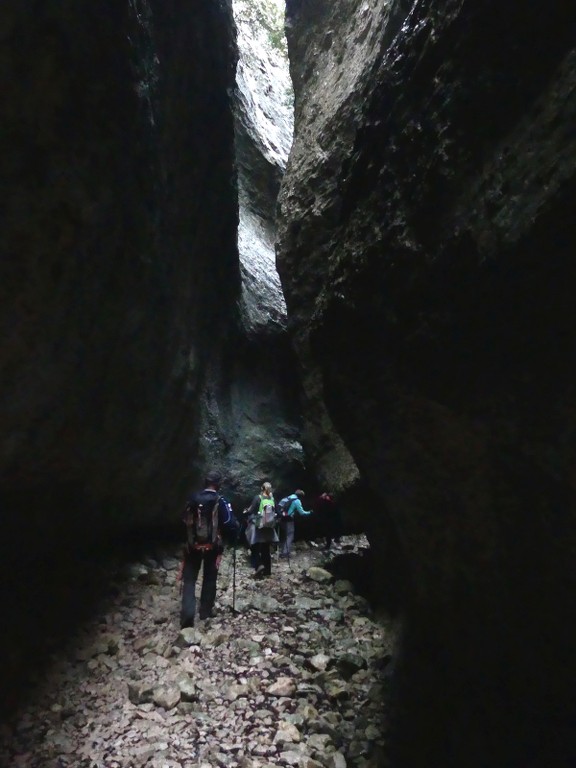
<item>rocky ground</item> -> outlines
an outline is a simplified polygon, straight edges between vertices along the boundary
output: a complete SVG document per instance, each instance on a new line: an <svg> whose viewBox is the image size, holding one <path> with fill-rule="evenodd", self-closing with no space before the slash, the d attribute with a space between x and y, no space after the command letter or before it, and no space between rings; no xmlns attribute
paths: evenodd
<svg viewBox="0 0 576 768"><path fill-rule="evenodd" d="M383 677L392 649L393 633L384 620L376 621L366 600L355 593L351 581L335 580L324 567L332 556L303 542L298 544L290 562L274 559L272 577L255 582L243 548L237 551L235 614L232 610L233 589L232 550L225 553L220 572L216 615L191 629L179 630L178 558L166 552L125 567L115 575L113 593L101 613L83 626L64 651L58 653L33 698L13 723L3 728L0 764L17 768L253 768L272 766L296 766L300 768L368 768L377 764L384 746ZM367 545L360 537L343 538L343 549L351 553Z"/></svg>

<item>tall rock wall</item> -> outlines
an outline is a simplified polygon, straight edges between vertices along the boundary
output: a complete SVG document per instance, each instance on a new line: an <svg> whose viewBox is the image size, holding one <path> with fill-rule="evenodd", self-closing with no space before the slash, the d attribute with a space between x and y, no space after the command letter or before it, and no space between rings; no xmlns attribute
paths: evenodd
<svg viewBox="0 0 576 768"><path fill-rule="evenodd" d="M326 401L329 414L379 504L368 506L372 546L380 550L392 539L403 566L404 642L398 665L393 751L397 766L564 766L572 763L573 681L576 661L569 623L576 576L575 444L575 225L572 213L576 188L576 62L574 10L566 4L483 0L368 0L317 2L289 0L287 27L296 101L295 141L281 193L278 262L300 359L316 380L309 395Z"/></svg>
<svg viewBox="0 0 576 768"><path fill-rule="evenodd" d="M2 230L0 269L0 319L3 343L0 358L0 486L3 507L2 564L57 544L64 549L109 527L172 520L190 481L190 469L198 438L199 412L208 355L233 321L240 287L236 248L237 202L233 147L233 93L236 52L231 6L228 1L134 0L119 3L47 2L42 5L8 1L0 9L2 116L1 150Z"/></svg>

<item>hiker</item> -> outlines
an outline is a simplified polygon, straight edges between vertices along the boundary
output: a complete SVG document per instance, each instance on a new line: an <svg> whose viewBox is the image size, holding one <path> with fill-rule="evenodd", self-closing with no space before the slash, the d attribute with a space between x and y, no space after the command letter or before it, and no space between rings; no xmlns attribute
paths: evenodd
<svg viewBox="0 0 576 768"><path fill-rule="evenodd" d="M295 529L295 514L303 516L311 515L311 511L304 510L302 505L301 498L305 495L304 491L299 489L289 496L281 500L280 504L282 509L281 512L280 524L283 532L283 541L280 553L280 557L289 557L293 545Z"/></svg>
<svg viewBox="0 0 576 768"><path fill-rule="evenodd" d="M193 627L196 609L196 582L203 563L203 580L200 598L199 618L203 620L212 616L215 599L218 570L223 550L222 534L225 529L235 541L239 526L230 504L219 492L221 477L220 472L212 471L207 473L203 490L190 497L185 509L184 522L187 528L188 540L185 551L182 575L183 581L181 616L181 628Z"/></svg>
<svg viewBox="0 0 576 768"><path fill-rule="evenodd" d="M252 565L256 579L271 576L271 544L280 542L277 531L277 520L272 487L268 481L261 485L261 492L254 497L249 508L245 511L248 521L248 525L246 531L247 541L250 547Z"/></svg>
<svg viewBox="0 0 576 768"><path fill-rule="evenodd" d="M328 550L332 547L332 542L339 544L342 530L341 516L340 511L332 495L324 491L318 498L314 507L315 511L318 513L321 529L325 538L325 544L324 549Z"/></svg>

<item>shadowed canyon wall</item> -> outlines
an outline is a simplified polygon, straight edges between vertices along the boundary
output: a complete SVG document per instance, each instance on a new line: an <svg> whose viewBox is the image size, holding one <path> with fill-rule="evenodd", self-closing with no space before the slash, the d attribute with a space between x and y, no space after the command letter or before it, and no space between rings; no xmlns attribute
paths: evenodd
<svg viewBox="0 0 576 768"><path fill-rule="evenodd" d="M576 574L575 463L575 286L576 94L575 13L565 3L472 1L288 0L287 26L291 68L296 94L295 139L280 197L278 264L309 399L326 403L330 416L378 503L357 508L385 565L391 533L403 564L404 638L396 678L392 754L397 766L569 766L574 758L573 736L575 652L570 622Z"/></svg>
<svg viewBox="0 0 576 768"><path fill-rule="evenodd" d="M76 521L93 536L101 526L157 521L179 507L198 434L198 406L208 349L231 322L240 284L235 246L237 217L233 149L233 114L229 94L234 86L235 50L231 11L227 3L200 2L191 7L175 2L2 4L3 67L2 166L3 227L0 285L0 313L2 326L0 480L7 527L13 523L15 540L19 544L20 528L34 531L33 541L48 546ZM6 532L1 543L10 552L13 539ZM214 298L214 283L219 283L219 301Z"/></svg>
<svg viewBox="0 0 576 768"><path fill-rule="evenodd" d="M292 137L292 103L287 61L252 19L240 25L241 59L236 79L237 33L230 0L193 2L144 0L94 4L76 2L4 3L0 9L2 111L0 140L3 238L0 262L0 325L4 344L0 356L0 571L6 631L0 641L5 697L1 709L10 710L20 671L41 654L42 637L64 634L77 609L86 611L95 597L99 556L105 557L114 537L126 533L129 543L136 534L177 523L183 499L201 480L208 464L223 470L225 491L236 505L249 499L266 476L287 492L308 480L300 437L298 372L286 328L286 310L274 259L274 206Z"/></svg>
<svg viewBox="0 0 576 768"><path fill-rule="evenodd" d="M2 348L0 356L0 600L4 612L0 652L2 663L3 712L12 710L25 674L41 659L42 644L53 632L63 634L77 611L86 611L93 598L98 565L78 552L106 555L108 548L99 541L105 533L175 521L193 478L207 360L214 345L222 345L235 321L240 282L236 246L238 212L234 160L233 94L236 53L232 12L227 2L65 2L25 3L8 1L0 9L1 170L0 321Z"/></svg>

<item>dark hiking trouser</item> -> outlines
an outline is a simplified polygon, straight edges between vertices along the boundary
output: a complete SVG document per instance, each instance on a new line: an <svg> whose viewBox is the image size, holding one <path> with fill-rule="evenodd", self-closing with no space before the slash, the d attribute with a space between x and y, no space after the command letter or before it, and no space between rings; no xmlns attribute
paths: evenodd
<svg viewBox="0 0 576 768"><path fill-rule="evenodd" d="M326 540L326 548L330 547L333 541L339 543L342 535L342 526L340 516L341 515L332 513L332 514L326 516L322 524L322 526L325 532Z"/></svg>
<svg viewBox="0 0 576 768"><path fill-rule="evenodd" d="M254 560L254 568L257 569L261 566L263 566L262 575L271 575L271 544L267 542L265 543L260 543L254 544L252 548Z"/></svg>
<svg viewBox="0 0 576 768"><path fill-rule="evenodd" d="M196 609L196 584L201 566L203 562L203 581L200 599L200 607L199 614L201 619L206 618L210 615L215 602L219 552L217 550L199 551L192 550L185 555L183 574L183 585L181 615L181 627L193 626Z"/></svg>
<svg viewBox="0 0 576 768"><path fill-rule="evenodd" d="M295 530L295 521L292 519L287 519L282 521L281 526L283 530L283 542L281 548L281 554L287 556L290 554L294 540Z"/></svg>

